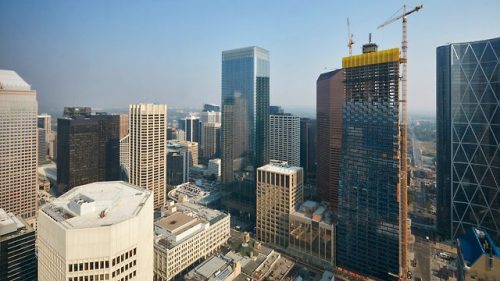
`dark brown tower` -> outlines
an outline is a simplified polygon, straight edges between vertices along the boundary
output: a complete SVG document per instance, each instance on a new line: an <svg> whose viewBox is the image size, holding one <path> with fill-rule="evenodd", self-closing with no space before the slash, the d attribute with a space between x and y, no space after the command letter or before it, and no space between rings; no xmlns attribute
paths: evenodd
<svg viewBox="0 0 500 281"><path fill-rule="evenodd" d="M338 202L339 168L341 156L342 126L342 112L344 101L344 88L343 81L344 77L342 69L338 69L333 71L321 74L317 81L317 105L316 109L317 119L317 184L318 195L320 199L329 202L331 210L336 214Z"/></svg>

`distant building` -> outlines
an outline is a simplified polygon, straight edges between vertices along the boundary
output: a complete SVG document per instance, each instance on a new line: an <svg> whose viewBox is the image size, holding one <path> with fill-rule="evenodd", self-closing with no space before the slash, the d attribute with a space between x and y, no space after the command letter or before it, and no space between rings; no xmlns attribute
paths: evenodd
<svg viewBox="0 0 500 281"><path fill-rule="evenodd" d="M464 235L457 239L458 259L457 258L458 278L459 281L480 280L496 280L500 275L500 246L495 243L488 233L473 227L468 230Z"/></svg>
<svg viewBox="0 0 500 281"><path fill-rule="evenodd" d="M269 106L269 114L272 115L276 115L283 114L284 112L283 108L280 106Z"/></svg>
<svg viewBox="0 0 500 281"><path fill-rule="evenodd" d="M190 172L190 168L192 165L192 158L191 151L181 144L176 142L169 142L167 152L167 184L170 186L175 186L189 181Z"/></svg>
<svg viewBox="0 0 500 281"><path fill-rule="evenodd" d="M275 160L288 162L292 166L300 166L300 117L294 116L290 114L278 114L276 115L270 115L270 124L269 128L270 142L269 146L270 152L270 160Z"/></svg>
<svg viewBox="0 0 500 281"><path fill-rule="evenodd" d="M201 146L201 156L200 158L205 165L210 159L219 158L220 154L221 146L220 147L221 139L221 123L202 123Z"/></svg>
<svg viewBox="0 0 500 281"><path fill-rule="evenodd" d="M316 181L316 149L317 145L316 138L317 137L316 130L316 120L307 118L300 118L300 165L304 170L304 183L311 184L315 185Z"/></svg>
<svg viewBox="0 0 500 281"><path fill-rule="evenodd" d="M111 181L120 179L119 116L101 114L97 115L77 114L75 109L72 114L67 115L73 117L64 117L58 119L58 142L57 173L58 189L60 193L64 193L74 187L81 185L98 181Z"/></svg>
<svg viewBox="0 0 500 281"><path fill-rule="evenodd" d="M200 113L200 121L203 123L221 123L221 112L219 111L204 111Z"/></svg>
<svg viewBox="0 0 500 281"><path fill-rule="evenodd" d="M153 192L154 196L154 207L158 208L163 206L165 202L167 162L166 163L167 143L166 137L167 125L167 105L163 104L131 104L129 107L129 122L130 126L129 131L129 148L130 153L129 182Z"/></svg>
<svg viewBox="0 0 500 281"><path fill-rule="evenodd" d="M120 178L125 181L128 181L129 176L130 162L130 150L129 144L130 146L130 136L128 133L127 135L120 139L120 162L121 174Z"/></svg>
<svg viewBox="0 0 500 281"><path fill-rule="evenodd" d="M211 111L218 112L222 111L220 109L220 105L212 104L204 104L203 108L203 112L209 112Z"/></svg>
<svg viewBox="0 0 500 281"><path fill-rule="evenodd" d="M191 115L187 117L186 116L185 122L185 126L184 126L186 134L186 136L185 140L188 141L193 142L197 142L197 143L201 141L201 125L200 118L196 116Z"/></svg>
<svg viewBox="0 0 500 281"><path fill-rule="evenodd" d="M256 46L244 48L222 51L222 80L221 84L222 104L222 181L226 189L232 193L224 202L228 209L240 213L242 217L248 217L250 221L254 221L255 213L255 174L257 168L269 163L269 110L270 72L269 51Z"/></svg>
<svg viewBox="0 0 500 281"><path fill-rule="evenodd" d="M221 159L217 158L215 159L210 159L208 163L206 174L208 175L212 175L216 176L217 180L219 180L221 175Z"/></svg>
<svg viewBox="0 0 500 281"><path fill-rule="evenodd" d="M443 236L454 239L468 231L472 227L477 227L488 232L496 242L500 244L500 197L498 193L500 189L500 72L500 38L479 41L450 44L438 47L436 51L437 103L436 119L437 131L437 187L438 191L437 202L437 226Z"/></svg>
<svg viewBox="0 0 500 281"><path fill-rule="evenodd" d="M332 269L335 265L335 224L332 212L328 211L327 207L313 201L306 201L300 205L300 207L289 215L289 242L287 252L299 258L307 264L313 264L322 268L328 268Z"/></svg>
<svg viewBox="0 0 500 281"><path fill-rule="evenodd" d="M38 134L39 138L38 145L38 165L42 165L49 162L48 157L50 154L50 149L53 144L51 143L54 138L52 135L53 134L52 129L52 119L50 115L46 114L42 114L37 116L37 127L39 130Z"/></svg>
<svg viewBox="0 0 500 281"><path fill-rule="evenodd" d="M48 163L48 154L46 136L46 132L45 130L41 128L37 128L38 138L38 166L43 165Z"/></svg>
<svg viewBox="0 0 500 281"><path fill-rule="evenodd" d="M0 281L37 281L37 260L35 252L35 242L36 238L34 229L21 218L6 212L0 208Z"/></svg>
<svg viewBox="0 0 500 281"><path fill-rule="evenodd" d="M63 117L68 118L72 118L72 119L81 117L82 118L90 118L91 114L92 116L92 111L90 107L66 107L64 108Z"/></svg>
<svg viewBox="0 0 500 281"><path fill-rule="evenodd" d="M39 212L38 219L38 280L42 281L65 280L77 281L82 280L153 280L153 197L151 192L124 182L98 182L74 188L43 207Z"/></svg>
<svg viewBox="0 0 500 281"><path fill-rule="evenodd" d="M230 234L230 215L219 211L210 209L197 204L187 203L177 203L169 202L163 216L155 222L154 227L155 231L154 260L154 280L169 281L198 261L213 253L228 241Z"/></svg>
<svg viewBox="0 0 500 281"><path fill-rule="evenodd" d="M0 70L0 208L30 220L36 216L37 207L37 156L37 94L16 72L7 70Z"/></svg>
<svg viewBox="0 0 500 281"><path fill-rule="evenodd" d="M128 135L129 131L129 119L127 114L121 114L119 115L120 123L120 129L119 138L121 139Z"/></svg>
<svg viewBox="0 0 500 281"><path fill-rule="evenodd" d="M303 201L303 169L300 167L289 166L286 162L283 163L275 162L270 163L257 169L257 209L256 236L258 240L272 245L278 247L287 248L289 240L289 215L295 211Z"/></svg>
<svg viewBox="0 0 500 281"><path fill-rule="evenodd" d="M316 83L316 104L316 133L317 137L316 156L317 165L316 170L316 178L318 197L330 204L330 209L335 213L337 212L338 202L338 194L340 174L341 151L342 145L342 113L344 102L344 73L342 69L338 69L320 75ZM302 126L308 129L308 124L306 123ZM306 163L308 166L312 163Z"/></svg>

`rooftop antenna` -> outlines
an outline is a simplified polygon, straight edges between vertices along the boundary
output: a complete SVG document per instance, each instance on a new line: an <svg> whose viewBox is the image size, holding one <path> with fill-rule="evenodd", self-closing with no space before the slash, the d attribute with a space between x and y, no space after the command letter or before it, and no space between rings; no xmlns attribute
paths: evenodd
<svg viewBox="0 0 500 281"><path fill-rule="evenodd" d="M371 45L372 39L372 33L369 33L369 42Z"/></svg>

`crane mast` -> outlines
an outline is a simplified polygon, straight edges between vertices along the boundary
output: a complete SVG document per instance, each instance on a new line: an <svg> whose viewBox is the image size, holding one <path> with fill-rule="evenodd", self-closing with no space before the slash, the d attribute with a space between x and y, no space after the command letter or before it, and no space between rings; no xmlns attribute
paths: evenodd
<svg viewBox="0 0 500 281"><path fill-rule="evenodd" d="M411 279L411 273L409 272L408 247L408 223L407 184L408 165L407 154L407 129L408 125L407 104L407 51L408 47L407 34L407 16L422 9L424 5L420 5L407 12L407 8L404 4L402 14L393 18L378 26L379 29L400 19L402 19L402 44L400 61L401 67L401 95L400 100L401 104L400 125L400 148L401 152L400 156L401 162L401 166L400 189L398 193L400 210L400 271L399 276L400 280Z"/></svg>
<svg viewBox="0 0 500 281"><path fill-rule="evenodd" d="M347 45L349 49L349 55L352 55L352 47L354 43L353 36L350 29L350 22L349 18L347 18L347 22L348 36L348 43Z"/></svg>

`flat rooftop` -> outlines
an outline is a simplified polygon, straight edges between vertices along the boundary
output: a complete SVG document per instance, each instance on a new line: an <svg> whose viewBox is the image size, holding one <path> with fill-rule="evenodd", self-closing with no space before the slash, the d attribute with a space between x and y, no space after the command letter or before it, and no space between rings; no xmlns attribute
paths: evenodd
<svg viewBox="0 0 500 281"><path fill-rule="evenodd" d="M167 230L171 233L175 234L179 234L195 225L200 221L195 218L196 217L192 217L180 212L177 212L172 214L157 221L155 224Z"/></svg>
<svg viewBox="0 0 500 281"><path fill-rule="evenodd" d="M90 228L102 226L108 226L125 221L138 215L146 201L151 196L151 192L128 183L121 181L116 181L112 182L98 182L75 187L45 206L42 210L47 215L67 229L75 229Z"/></svg>
<svg viewBox="0 0 500 281"><path fill-rule="evenodd" d="M263 166L259 168L258 169L258 170L263 171L267 171L281 174L285 174L290 175L302 170L302 168L300 167L290 165L285 162L277 162L275 163L273 162L271 163Z"/></svg>
<svg viewBox="0 0 500 281"><path fill-rule="evenodd" d="M15 214L9 212L9 213L0 208L0 241L8 240L16 236L33 230L22 218L15 216Z"/></svg>

